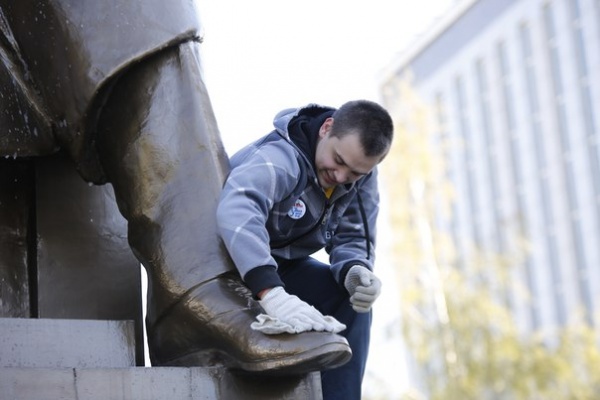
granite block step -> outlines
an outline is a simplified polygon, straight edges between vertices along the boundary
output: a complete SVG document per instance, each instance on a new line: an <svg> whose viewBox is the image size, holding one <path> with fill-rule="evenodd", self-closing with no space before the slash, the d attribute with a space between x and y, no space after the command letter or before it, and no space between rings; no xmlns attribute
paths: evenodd
<svg viewBox="0 0 600 400"><path fill-rule="evenodd" d="M196 399L211 400L215 399L236 400L322 400L320 374L316 372L300 376L282 377L270 377L234 372L222 367L135 367L134 325L132 321L73 320L0 318L0 400L160 400Z"/></svg>
<svg viewBox="0 0 600 400"><path fill-rule="evenodd" d="M134 323L130 321L79 320L47 319L7 318L0 318L0 367L47 368L122 368L135 366Z"/></svg>
<svg viewBox="0 0 600 400"><path fill-rule="evenodd" d="M189 368L177 367L125 368L96 369L84 368L0 368L0 391L2 399L21 400L165 400L212 400L216 399L233 400L322 400L320 376L317 372L295 377L265 377L235 374L221 367L195 367Z"/></svg>

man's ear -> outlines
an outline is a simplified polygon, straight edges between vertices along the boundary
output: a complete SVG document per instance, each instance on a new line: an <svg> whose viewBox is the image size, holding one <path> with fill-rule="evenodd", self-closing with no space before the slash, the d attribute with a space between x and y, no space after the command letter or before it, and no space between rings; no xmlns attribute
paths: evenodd
<svg viewBox="0 0 600 400"><path fill-rule="evenodd" d="M321 126L319 132L319 136L320 138L324 138L331 130L333 126L333 121L334 121L333 117L328 117Z"/></svg>

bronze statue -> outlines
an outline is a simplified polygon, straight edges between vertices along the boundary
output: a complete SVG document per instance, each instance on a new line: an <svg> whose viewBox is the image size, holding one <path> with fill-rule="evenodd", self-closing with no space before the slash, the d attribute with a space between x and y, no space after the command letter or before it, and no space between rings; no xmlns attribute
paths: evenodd
<svg viewBox="0 0 600 400"><path fill-rule="evenodd" d="M97 185L109 183L113 186L119 209L128 224L128 240L134 254L146 269L149 279L147 325L150 354L153 365L221 365L253 372L280 374L293 374L339 366L350 358L350 349L344 338L333 333L315 332L269 336L251 329L250 325L261 310L241 280L216 234L215 206L229 166L201 75L199 25L193 1L135 0L98 1L94 0L0 0L0 156L15 158L67 154L84 180Z"/></svg>

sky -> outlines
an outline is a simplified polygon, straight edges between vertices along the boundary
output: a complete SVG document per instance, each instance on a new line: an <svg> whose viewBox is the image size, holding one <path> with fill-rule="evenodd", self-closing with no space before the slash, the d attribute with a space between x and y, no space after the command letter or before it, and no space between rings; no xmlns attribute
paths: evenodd
<svg viewBox="0 0 600 400"><path fill-rule="evenodd" d="M378 90L382 70L390 66L395 57L449 7L453 0L420 0L416 2L405 0L314 0L292 1L196 0L203 28L202 59L205 79L226 150L232 153L244 144L269 132L272 128L272 117L282 109L314 103L338 107L346 101L362 98L380 102Z"/></svg>
<svg viewBox="0 0 600 400"><path fill-rule="evenodd" d="M381 102L378 90L383 71L389 68L402 52L431 26L457 0L368 0L308 0L298 1L196 0L203 29L202 60L203 73L225 148L230 155L244 145L270 132L274 115L282 109L314 103L338 107L348 100L365 99ZM402 364L404 350L401 343L389 339L390 332L398 334L399 302L396 291L384 285L394 280L393 271L380 266L386 259L378 255L378 273L384 283L382 294L376 303L369 360L363 388L365 394L382 395L387 399L398 398L406 387L408 379L406 369ZM390 207L384 197L381 208ZM386 230L385 224L379 224L379 229ZM389 231L380 236L392 237ZM386 243L380 240L378 250Z"/></svg>

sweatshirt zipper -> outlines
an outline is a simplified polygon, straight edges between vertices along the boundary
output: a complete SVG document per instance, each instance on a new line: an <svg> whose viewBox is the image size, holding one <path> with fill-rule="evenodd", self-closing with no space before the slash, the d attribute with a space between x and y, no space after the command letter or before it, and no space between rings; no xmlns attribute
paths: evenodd
<svg viewBox="0 0 600 400"><path fill-rule="evenodd" d="M288 240L283 243L275 245L270 245L271 249L278 249L286 247L295 242L311 234L321 225L325 222L324 219L331 205L330 201L327 201L318 221L308 230L299 236L292 239Z"/></svg>

